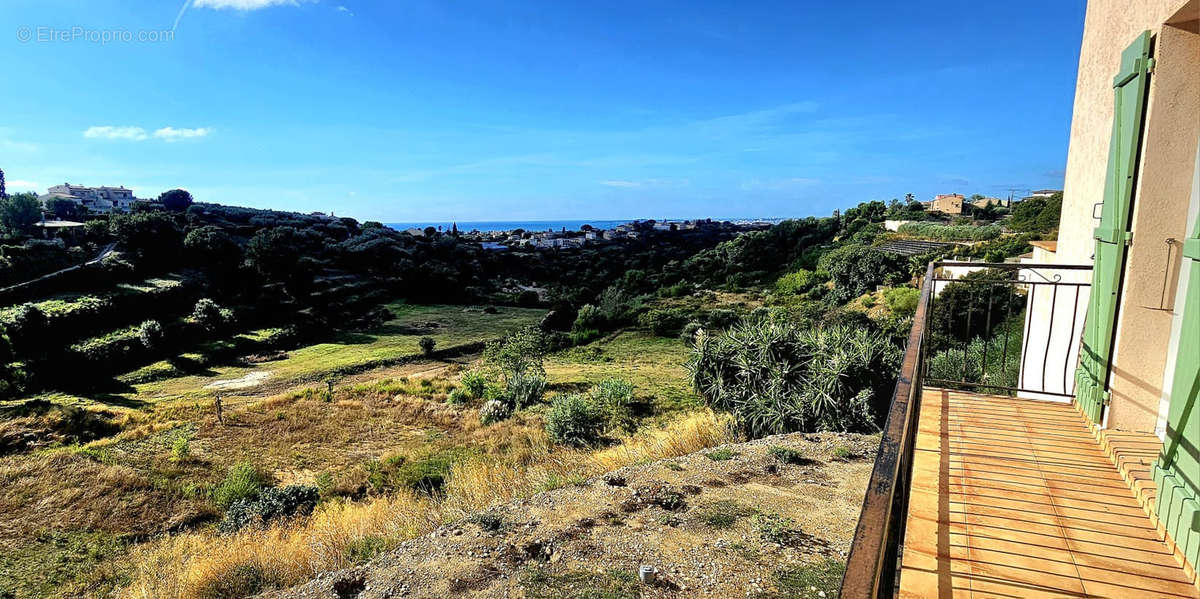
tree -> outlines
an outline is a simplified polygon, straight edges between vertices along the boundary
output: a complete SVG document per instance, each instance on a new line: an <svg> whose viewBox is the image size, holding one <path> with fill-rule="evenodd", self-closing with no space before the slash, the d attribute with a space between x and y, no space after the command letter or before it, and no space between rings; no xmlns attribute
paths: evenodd
<svg viewBox="0 0 1200 599"><path fill-rule="evenodd" d="M247 245L245 254L247 265L270 279L280 281L286 280L293 272L299 269L297 257L306 255L310 249L315 249L316 241L308 234L290 226L281 226L260 230L252 236Z"/></svg>
<svg viewBox="0 0 1200 599"><path fill-rule="evenodd" d="M180 212L184 211L193 204L193 197L188 191L181 189L173 189L160 194L158 199L166 210Z"/></svg>
<svg viewBox="0 0 1200 599"><path fill-rule="evenodd" d="M432 355L436 347L436 340L432 337L428 336L424 336L419 339L419 346L423 355L428 356Z"/></svg>
<svg viewBox="0 0 1200 599"><path fill-rule="evenodd" d="M0 169L0 199L8 198L7 197L4 172Z"/></svg>
<svg viewBox="0 0 1200 599"><path fill-rule="evenodd" d="M1023 201L1014 205L1008 225L1011 229L1022 232L1029 232L1046 234L1058 228L1061 210L1062 194L1060 191L1049 198L1037 198Z"/></svg>
<svg viewBox="0 0 1200 599"><path fill-rule="evenodd" d="M834 284L834 298L843 302L873 290L877 285L898 283L907 277L907 264L901 257L870 247L858 245L847 245L827 253L820 259L819 268L829 273L830 277Z"/></svg>
<svg viewBox="0 0 1200 599"><path fill-rule="evenodd" d="M117 214L110 217L109 228L121 247L134 253L144 262L159 265L166 265L177 257L182 246L183 236L172 215L161 212L146 212L126 215Z"/></svg>
<svg viewBox="0 0 1200 599"><path fill-rule="evenodd" d="M154 350L160 347L165 337L164 329L160 322L156 320L147 320L140 324L138 331L140 341L146 349Z"/></svg>
<svg viewBox="0 0 1200 599"><path fill-rule="evenodd" d="M219 227L210 225L191 230L184 239L184 248L194 261L214 267L224 269L228 269L236 267L241 258L241 249L233 238Z"/></svg>
<svg viewBox="0 0 1200 599"><path fill-rule="evenodd" d="M204 328L209 331L215 331L225 324L225 315L222 309L216 302L209 298L202 298L195 303L191 317L195 322Z"/></svg>
<svg viewBox="0 0 1200 599"><path fill-rule="evenodd" d="M499 369L507 382L525 375L544 376L544 357L548 351L548 338L538 327L529 327L516 332L499 341L489 343L484 352L484 359Z"/></svg>
<svg viewBox="0 0 1200 599"><path fill-rule="evenodd" d="M83 212L83 208L78 203L64 198L56 197L47 202L46 208L56 219L65 220L78 220L82 218Z"/></svg>
<svg viewBox="0 0 1200 599"><path fill-rule="evenodd" d="M35 223L42 219L41 204L34 193L19 193L0 199L0 223L9 234L24 234L29 232Z"/></svg>

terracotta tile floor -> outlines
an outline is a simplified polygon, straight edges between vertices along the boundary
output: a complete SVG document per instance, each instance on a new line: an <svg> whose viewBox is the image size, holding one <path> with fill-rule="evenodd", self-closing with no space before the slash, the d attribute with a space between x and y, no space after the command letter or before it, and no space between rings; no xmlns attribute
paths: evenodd
<svg viewBox="0 0 1200 599"><path fill-rule="evenodd" d="M1150 519L1074 408L1065 404L926 389L922 401L900 583L901 597L1111 597L1115 598L1200 597L1199 593L1153 527Z"/></svg>

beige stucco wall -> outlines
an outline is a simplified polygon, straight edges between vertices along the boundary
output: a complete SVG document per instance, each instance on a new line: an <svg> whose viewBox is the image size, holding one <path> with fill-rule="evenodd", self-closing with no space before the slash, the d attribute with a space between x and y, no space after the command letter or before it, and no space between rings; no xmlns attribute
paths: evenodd
<svg viewBox="0 0 1200 599"><path fill-rule="evenodd" d="M1057 259L1061 263L1090 264L1093 251L1092 231L1099 222L1092 217L1094 204L1102 202L1113 113L1112 81L1120 61L1120 54L1137 35L1147 29L1156 35L1156 69L1152 77L1139 179L1133 207L1133 231L1120 307L1111 388L1113 399L1106 424L1112 429L1153 431L1157 420L1179 261L1178 245L1168 258L1166 238L1184 236L1200 120L1200 38L1191 22L1177 26L1164 23L1189 20L1183 15L1200 14L1200 0L1091 0L1088 5L1075 97Z"/></svg>

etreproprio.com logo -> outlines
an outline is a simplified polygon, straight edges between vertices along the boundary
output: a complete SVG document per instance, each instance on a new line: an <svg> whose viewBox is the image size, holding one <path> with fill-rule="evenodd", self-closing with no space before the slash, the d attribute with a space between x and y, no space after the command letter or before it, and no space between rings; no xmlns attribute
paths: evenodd
<svg viewBox="0 0 1200 599"><path fill-rule="evenodd" d="M44 26L36 27L18 27L15 38L22 43L69 43L76 42L102 44L123 43L161 43L174 41L175 32L171 30L130 30L121 28L111 29L97 29L78 26L63 28Z"/></svg>

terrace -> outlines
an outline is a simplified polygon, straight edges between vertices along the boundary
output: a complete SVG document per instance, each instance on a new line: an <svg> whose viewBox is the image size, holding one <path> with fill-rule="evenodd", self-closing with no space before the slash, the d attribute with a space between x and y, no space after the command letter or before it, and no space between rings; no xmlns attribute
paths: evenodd
<svg viewBox="0 0 1200 599"><path fill-rule="evenodd" d="M1155 489L1150 470L1163 445L1156 436L1113 432L1094 427L1071 401L1090 276L1090 267L1045 265L970 264L983 269L963 279L945 276L963 264L935 262L928 267L896 390L840 590L842 598L910 597L1200 597L1195 574L1163 534L1153 508Z"/></svg>

